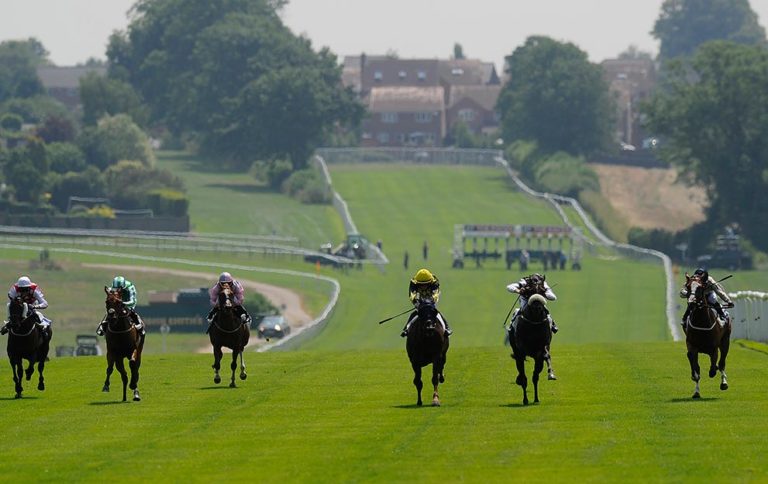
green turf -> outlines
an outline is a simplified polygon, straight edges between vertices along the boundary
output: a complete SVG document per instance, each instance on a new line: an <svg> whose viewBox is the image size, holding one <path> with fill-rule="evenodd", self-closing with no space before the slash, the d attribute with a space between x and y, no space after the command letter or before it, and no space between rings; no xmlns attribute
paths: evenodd
<svg viewBox="0 0 768 484"><path fill-rule="evenodd" d="M702 382L702 401L691 400L693 388L682 343L555 345L553 351L559 381L541 381L540 404L523 407L521 389L512 383L515 374L507 349L500 346L484 348L453 348L449 351L445 383L439 388L443 406L416 408L412 374L404 350L324 352L296 352L246 355L250 377L235 389L213 385L210 355L149 356L144 361L140 386L143 402L119 404L119 379L113 379L112 393L101 393L105 359L98 357L52 359L46 369L47 390L39 392L28 383L24 399L14 400L10 373L3 370L0 389L4 441L0 472L6 482L55 481L208 482L212 481L305 482L759 482L768 479L765 463L768 404L764 392L768 363L765 345L751 350L734 345L729 361L730 390L717 390L718 378Z"/></svg>
<svg viewBox="0 0 768 484"><path fill-rule="evenodd" d="M179 152L158 152L158 166L170 170L185 182L190 200L189 212L193 231L203 232L290 236L298 238L301 246L315 249L325 242L339 243L345 235L342 223L331 205L313 205L305 204L267 189L247 173L222 169L217 162L196 157Z"/></svg>

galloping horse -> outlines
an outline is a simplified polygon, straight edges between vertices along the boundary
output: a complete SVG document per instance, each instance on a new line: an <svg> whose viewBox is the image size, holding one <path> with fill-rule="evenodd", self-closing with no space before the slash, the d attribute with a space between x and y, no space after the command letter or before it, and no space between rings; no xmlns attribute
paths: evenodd
<svg viewBox="0 0 768 484"><path fill-rule="evenodd" d="M539 294L534 294L529 297L526 307L520 311L517 317L516 328L514 332L510 329L509 337L511 346L513 350L512 356L515 360L518 374L515 382L523 388L523 404L528 406L527 387L528 380L525 373L525 359L529 356L534 359L533 383L534 387L534 402L539 403L538 390L539 375L543 369L544 363L548 356L548 350L552 336L551 329L547 315L546 304L546 299Z"/></svg>
<svg viewBox="0 0 768 484"><path fill-rule="evenodd" d="M105 285L107 318L105 326L105 335L107 350L107 363L106 378L102 392L109 392L110 386L110 377L115 365L122 378L123 397L121 401L126 401L126 387L128 383L128 377L123 360L128 358L131 376L129 388L133 390L133 401L140 401L141 397L137 386L139 378L139 370L141 363L141 355L145 339L132 323L130 312L125 306L119 293L111 291Z"/></svg>
<svg viewBox="0 0 768 484"><path fill-rule="evenodd" d="M432 406L440 406L438 390L438 384L445 382L443 372L446 361L446 356L449 346L449 338L445 333L444 329L438 318L438 312L434 304L422 303L416 311L416 320L412 322L407 334L406 350L414 372L413 382L417 390L417 405L422 406L421 391L423 387L421 376L423 367L432 364L432 382L434 389Z"/></svg>
<svg viewBox="0 0 768 484"><path fill-rule="evenodd" d="M38 390L45 390L43 372L49 349L50 327L48 339L44 334L44 330L39 326L39 319L37 313L29 308L29 306L18 297L9 299L9 333L7 345L7 351L13 372L13 377L15 384L15 398L21 398L23 390L22 385L22 374L26 372L26 380L30 380L34 370L34 363L38 363L37 369L39 376ZM24 372L22 359L27 359L30 363Z"/></svg>
<svg viewBox="0 0 768 484"><path fill-rule="evenodd" d="M223 356L222 347L226 347L232 350L232 357L231 368L232 372L230 386L232 388L236 387L235 380L235 373L238 355L240 356L240 379L244 381L247 377L243 355L244 349L250 339L250 329L238 316L233 301L233 292L229 284L224 282L218 296L218 311L216 317L211 326L209 333L210 340L214 351L214 363L211 367L215 370L214 383L218 384L222 381L219 373L221 360Z"/></svg>
<svg viewBox="0 0 768 484"><path fill-rule="evenodd" d="M726 360L730 344L731 324L730 319L721 325L716 310L708 303L703 286L696 277L690 277L686 273L686 285L694 295L695 301L686 326L686 339L687 355L691 368L691 378L695 383L695 391L691 398L700 399L700 389L699 384L701 370L698 361L699 353L707 354L710 358L709 378L714 377L719 369L721 376L720 390L728 390L727 376L725 372Z"/></svg>

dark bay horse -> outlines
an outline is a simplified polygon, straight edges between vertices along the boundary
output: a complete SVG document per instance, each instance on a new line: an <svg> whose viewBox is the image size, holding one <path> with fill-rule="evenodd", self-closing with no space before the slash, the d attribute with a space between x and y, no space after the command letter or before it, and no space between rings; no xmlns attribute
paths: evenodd
<svg viewBox="0 0 768 484"><path fill-rule="evenodd" d="M119 293L110 291L105 285L107 317L105 328L105 335L107 350L107 362L106 379L102 391L109 392L110 386L110 377L115 366L121 375L123 392L122 401L127 401L126 388L128 386L133 390L133 401L140 401L141 397L138 389L139 371L141 363L141 355L145 339L134 325L129 311L125 306ZM125 368L124 359L128 359L130 371L130 386L128 384L128 376Z"/></svg>
<svg viewBox="0 0 768 484"><path fill-rule="evenodd" d="M29 306L18 297L10 299L9 308L9 317L7 351L12 369L16 393L14 398L21 398L23 390L22 383L22 375L26 372L26 380L30 380L34 370L34 365L37 361L37 370L39 375L38 390L45 390L43 371L49 350L50 328L48 337L45 336L44 331L39 324L39 318L36 312L29 309ZM28 360L29 364L24 372L22 359Z"/></svg>
<svg viewBox="0 0 768 484"><path fill-rule="evenodd" d="M443 372L446 361L446 356L449 346L449 338L445 333L443 326L438 319L438 312L434 304L422 303L416 311L416 320L411 323L407 333L406 350L414 372L413 382L417 390L417 405L422 406L421 391L423 387L422 376L422 368L432 363L432 382L434 389L432 406L440 406L438 390L438 384L444 382Z"/></svg>
<svg viewBox="0 0 768 484"><path fill-rule="evenodd" d="M689 277L686 273L686 284L695 298L694 306L690 313L688 321L685 327L687 354L691 369L691 378L695 383L695 390L692 398L696 399L700 398L700 389L699 384L701 371L698 361L699 352L709 356L710 360L709 377L714 377L719 369L721 376L720 390L728 390L727 376L725 372L726 360L730 345L731 323L730 319L722 324L715 309L708 303L704 288L695 277Z"/></svg>
<svg viewBox="0 0 768 484"><path fill-rule="evenodd" d="M214 350L214 363L211 367L215 370L214 383L218 384L222 381L219 373L221 360L223 356L222 347L226 347L232 349L231 376L230 388L236 387L235 380L235 371L237 367L237 358L240 357L240 379L244 381L247 377L243 356L244 348L248 344L250 336L250 329L241 319L238 315L233 300L233 292L229 285L224 283L218 295L218 311L212 324L209 333L210 340Z"/></svg>
<svg viewBox="0 0 768 484"><path fill-rule="evenodd" d="M539 294L532 294L528 300L526 307L518 313L515 332L510 329L509 338L513 352L511 356L515 359L518 375L515 382L523 388L523 404L528 406L527 387L528 381L525 371L525 365L526 357L532 357L534 361L534 367L532 379L534 387L534 402L539 403L538 390L539 377L548 356L548 350L552 337L551 328L548 320L546 306L546 299Z"/></svg>

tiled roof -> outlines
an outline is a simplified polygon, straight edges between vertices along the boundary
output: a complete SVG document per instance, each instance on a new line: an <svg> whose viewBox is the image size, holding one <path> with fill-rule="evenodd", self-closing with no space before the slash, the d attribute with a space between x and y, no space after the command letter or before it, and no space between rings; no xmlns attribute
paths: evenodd
<svg viewBox="0 0 768 484"><path fill-rule="evenodd" d="M486 110L493 111L501 90L501 85L459 85L450 87L449 95L448 108L452 107L457 103L466 98L471 99Z"/></svg>
<svg viewBox="0 0 768 484"><path fill-rule="evenodd" d="M383 86L373 88L369 96L369 109L373 112L419 112L436 110L438 111L444 109L444 89L439 86L428 86L424 87L406 86Z"/></svg>
<svg viewBox="0 0 768 484"><path fill-rule="evenodd" d="M57 88L79 88L79 79L89 72L95 72L102 76L106 75L107 67L63 67L43 66L37 68L37 73L43 85L46 89Z"/></svg>

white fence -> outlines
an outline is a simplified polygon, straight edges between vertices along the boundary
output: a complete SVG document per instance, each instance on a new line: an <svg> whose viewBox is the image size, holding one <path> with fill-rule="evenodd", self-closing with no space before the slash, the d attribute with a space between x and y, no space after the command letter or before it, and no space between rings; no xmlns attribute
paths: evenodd
<svg viewBox="0 0 768 484"><path fill-rule="evenodd" d="M768 293L752 291L742 291L729 294L734 302L734 307L728 311L731 314L733 326L732 339L745 339L763 342L768 342Z"/></svg>

